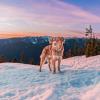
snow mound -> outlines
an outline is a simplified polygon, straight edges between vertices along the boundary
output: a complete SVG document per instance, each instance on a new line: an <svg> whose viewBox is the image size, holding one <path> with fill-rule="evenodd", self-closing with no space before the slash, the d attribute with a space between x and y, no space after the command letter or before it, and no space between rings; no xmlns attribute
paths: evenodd
<svg viewBox="0 0 100 100"><path fill-rule="evenodd" d="M63 60L61 66L61 73L57 72L57 74L52 74L49 70L47 66L48 65L44 65L41 74L39 71L39 66L25 64L13 63L4 63L0 64L0 100L100 100L100 94L99 96L100 90L100 55L96 56L87 58L84 56L75 57Z"/></svg>
<svg viewBox="0 0 100 100"><path fill-rule="evenodd" d="M100 55L91 57L86 58L85 56L78 56L66 59L62 61L62 64L66 66L66 65L70 67L70 68L77 69L81 69L79 68L84 69L96 69L100 70Z"/></svg>

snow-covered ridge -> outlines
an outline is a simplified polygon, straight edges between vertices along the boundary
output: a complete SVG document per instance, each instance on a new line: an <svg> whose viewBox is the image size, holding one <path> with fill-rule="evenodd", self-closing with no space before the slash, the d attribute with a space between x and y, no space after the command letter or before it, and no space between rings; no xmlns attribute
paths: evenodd
<svg viewBox="0 0 100 100"><path fill-rule="evenodd" d="M39 71L39 66L25 64L13 63L4 63L0 64L0 100L99 100L100 98L100 94L99 96L100 90L100 55L96 56L87 58L84 56L79 56L66 59L63 60L61 66L61 73L54 74L50 73L48 68L47 65L44 65L41 74Z"/></svg>
<svg viewBox="0 0 100 100"><path fill-rule="evenodd" d="M96 56L94 56L86 58L85 56L78 56L66 59L62 61L62 64L65 65L69 65L71 68L76 69L91 69L89 68L93 69L97 69L100 70L100 55Z"/></svg>

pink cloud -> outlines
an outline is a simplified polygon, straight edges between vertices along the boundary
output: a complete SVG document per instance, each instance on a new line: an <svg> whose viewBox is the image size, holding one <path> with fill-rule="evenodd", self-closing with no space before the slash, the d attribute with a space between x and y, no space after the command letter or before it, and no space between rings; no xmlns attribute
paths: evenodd
<svg viewBox="0 0 100 100"><path fill-rule="evenodd" d="M40 12L40 11L42 12L43 10L44 14L42 15L41 13L41 17L47 19L51 22L52 21L60 22L63 23L63 22L68 23L100 23L100 17L92 14L89 12L85 11L78 7L67 3L62 2L58 0L55 1L51 0L53 2L51 3L52 2L40 4L38 3L33 3L33 9L35 9ZM37 13L38 15L38 12Z"/></svg>
<svg viewBox="0 0 100 100"><path fill-rule="evenodd" d="M50 0L47 2L38 3L40 2L34 2L31 0L24 0L29 3L27 4L29 5L24 5L27 6L23 8L23 7L12 6L4 5L0 5L0 13L1 11L0 18L0 22L4 27L5 28L9 26L10 25L12 25L13 29L14 30L25 31L34 31L39 32L37 31L44 32L62 32L66 31L68 29L72 29L74 26L82 24L100 24L100 17L93 14L82 9L81 8L74 5L62 2L64 0ZM12 29L8 29L11 30L12 30Z"/></svg>

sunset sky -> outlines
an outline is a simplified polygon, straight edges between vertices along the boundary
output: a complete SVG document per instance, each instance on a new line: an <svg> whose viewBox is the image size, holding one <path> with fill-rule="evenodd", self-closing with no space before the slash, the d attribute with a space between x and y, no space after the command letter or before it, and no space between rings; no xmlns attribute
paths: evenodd
<svg viewBox="0 0 100 100"><path fill-rule="evenodd" d="M13 33L22 32L27 33L31 32L46 33L60 33L58 32L64 33L72 31L84 31L86 26L87 27L90 23L93 27L95 32L100 33L100 0L0 0L0 33L7 33L11 32Z"/></svg>

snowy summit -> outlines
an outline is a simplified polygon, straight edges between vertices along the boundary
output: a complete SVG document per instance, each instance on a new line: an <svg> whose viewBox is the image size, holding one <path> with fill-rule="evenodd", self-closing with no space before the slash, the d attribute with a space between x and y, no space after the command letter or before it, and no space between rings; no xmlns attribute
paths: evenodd
<svg viewBox="0 0 100 100"><path fill-rule="evenodd" d="M48 65L44 65L42 71L43 72L39 72L39 66L25 64L13 63L1 63L0 66L0 100L100 100L100 59L100 55L96 56L87 58L84 56L79 56L66 59L63 60L61 66L61 73L57 72L56 74L52 74L49 70L47 66Z"/></svg>

